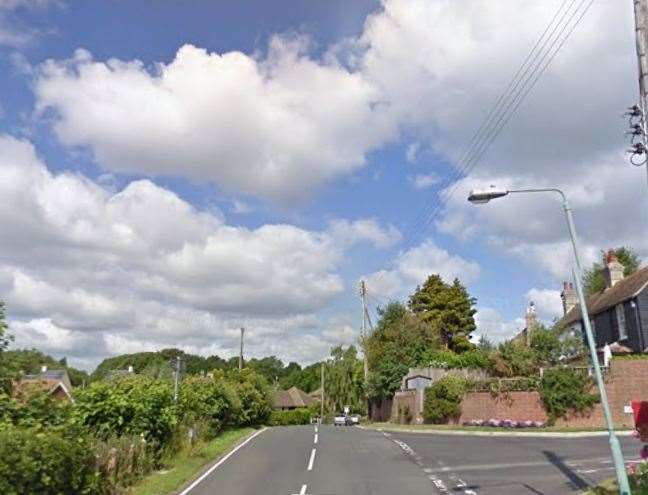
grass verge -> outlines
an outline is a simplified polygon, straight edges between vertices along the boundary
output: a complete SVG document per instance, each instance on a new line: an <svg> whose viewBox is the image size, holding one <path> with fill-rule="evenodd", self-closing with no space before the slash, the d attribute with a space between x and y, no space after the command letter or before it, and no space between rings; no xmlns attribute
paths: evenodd
<svg viewBox="0 0 648 495"><path fill-rule="evenodd" d="M527 433L532 432L589 432L608 431L604 428L580 428L568 427L550 426L539 428L513 428L478 426L448 425L436 425L432 424L416 425L404 425L392 423L367 423L363 425L369 428L377 429L381 428L395 430L419 430L424 431L428 430L435 431L477 431L492 432L496 431L513 432L523 432ZM625 431L625 430L617 428L616 431Z"/></svg>
<svg viewBox="0 0 648 495"><path fill-rule="evenodd" d="M162 495L174 493L188 482L196 477L204 467L211 463L218 457L226 453L243 439L256 430L252 428L237 428L222 432L219 436L209 442L196 444L191 450L181 452L169 461L164 470L154 472L144 478L131 488L131 495Z"/></svg>

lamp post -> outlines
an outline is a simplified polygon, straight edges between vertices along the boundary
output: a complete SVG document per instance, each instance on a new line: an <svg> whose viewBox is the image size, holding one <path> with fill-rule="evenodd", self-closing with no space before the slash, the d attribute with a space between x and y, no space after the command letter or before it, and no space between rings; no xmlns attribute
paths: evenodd
<svg viewBox="0 0 648 495"><path fill-rule="evenodd" d="M468 200L475 204L483 204L495 199L514 193L536 193L551 192L559 194L561 197L571 241L575 262L575 268L574 272L576 288L591 359L609 436L609 442L616 473L620 495L630 495L630 490L624 460L618 439L614 431L614 427L599 362L581 281L582 275L582 268L571 208L563 192L556 188L527 189L509 190L492 187L484 190L474 190L470 192Z"/></svg>

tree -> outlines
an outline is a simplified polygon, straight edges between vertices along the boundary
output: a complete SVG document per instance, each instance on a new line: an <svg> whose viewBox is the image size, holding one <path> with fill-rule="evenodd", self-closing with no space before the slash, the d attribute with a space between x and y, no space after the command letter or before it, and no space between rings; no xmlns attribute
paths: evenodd
<svg viewBox="0 0 648 495"><path fill-rule="evenodd" d="M478 349L486 353L487 353L491 352L495 350L495 346L489 338L485 335L481 335L477 345Z"/></svg>
<svg viewBox="0 0 648 495"><path fill-rule="evenodd" d="M538 362L542 364L555 364L559 361L563 354L563 346L557 332L553 329L548 329L541 325L537 325L533 330L530 336L530 347L535 351Z"/></svg>
<svg viewBox="0 0 648 495"><path fill-rule="evenodd" d="M441 332L443 343L449 348L457 352L463 352L475 347L469 342L470 335L476 328L474 317L476 311L473 307L476 302L474 298L470 297L465 287L456 279L450 284L445 283L438 274L432 274L422 286L418 287L409 300L409 308L415 314L420 316L424 321L437 324Z"/></svg>
<svg viewBox="0 0 648 495"><path fill-rule="evenodd" d="M424 364L431 351L441 349L441 342L439 328L436 321L424 321L422 317L411 312L402 303L392 302L386 308L378 310L380 317L373 333L364 341L364 350L367 356L369 371L368 395L373 398L382 399L391 396L400 386L403 376L407 374L409 368Z"/></svg>
<svg viewBox="0 0 648 495"><path fill-rule="evenodd" d="M601 262L595 262L590 269L585 271L583 278L584 289L587 296L603 291L606 286L604 272L607 254L606 251L601 251ZM613 250L616 255L618 260L624 266L624 277L635 273L639 269L641 262L640 258L636 252L631 248L623 246Z"/></svg>
<svg viewBox="0 0 648 495"><path fill-rule="evenodd" d="M9 388L11 382L4 355L12 340L12 336L8 335L8 326L5 317L5 306L3 301L0 301L0 392Z"/></svg>
<svg viewBox="0 0 648 495"><path fill-rule="evenodd" d="M363 402L364 392L364 376L363 361L358 358L355 346L349 346L346 350L341 346L331 349L331 359L326 363L325 378L326 401L329 407L335 411L340 411L345 406L349 406L353 412L364 412L364 406Z"/></svg>

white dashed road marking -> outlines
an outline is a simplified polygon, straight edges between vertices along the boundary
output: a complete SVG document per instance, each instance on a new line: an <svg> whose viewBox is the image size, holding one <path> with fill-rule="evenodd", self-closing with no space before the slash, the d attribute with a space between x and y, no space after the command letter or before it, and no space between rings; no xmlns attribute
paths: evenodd
<svg viewBox="0 0 648 495"><path fill-rule="evenodd" d="M311 453L308 465L307 470L310 471L313 469L314 459L315 461L316 450L314 447L311 452Z"/></svg>
<svg viewBox="0 0 648 495"><path fill-rule="evenodd" d="M319 434L315 433L314 438L314 444L317 444L318 442L318 435Z"/></svg>

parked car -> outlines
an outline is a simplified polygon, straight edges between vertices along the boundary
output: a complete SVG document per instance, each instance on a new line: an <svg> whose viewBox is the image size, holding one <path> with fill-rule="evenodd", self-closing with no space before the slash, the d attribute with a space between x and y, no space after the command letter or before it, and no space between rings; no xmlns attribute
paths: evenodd
<svg viewBox="0 0 648 495"><path fill-rule="evenodd" d="M351 424L351 420L349 416L343 413L339 413L334 416L334 425L337 426L347 426Z"/></svg>
<svg viewBox="0 0 648 495"><path fill-rule="evenodd" d="M361 416L357 414L352 414L354 415L350 415L349 418L351 422L352 425L356 425L360 423Z"/></svg>

